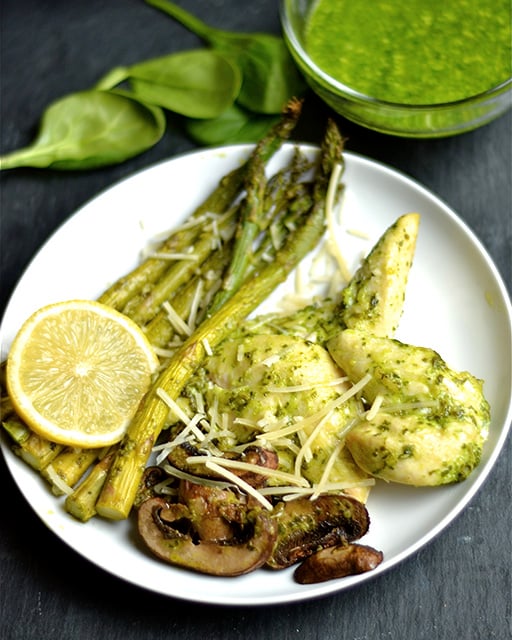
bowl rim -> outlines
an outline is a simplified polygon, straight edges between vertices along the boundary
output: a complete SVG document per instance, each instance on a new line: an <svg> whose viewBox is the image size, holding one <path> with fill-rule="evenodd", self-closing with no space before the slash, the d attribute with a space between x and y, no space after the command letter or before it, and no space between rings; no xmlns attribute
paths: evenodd
<svg viewBox="0 0 512 640"><path fill-rule="evenodd" d="M367 103L373 106L382 106L388 109L415 111L440 111L458 107L465 106L474 101L479 102L506 93L507 89L512 93L512 76L485 91L452 101L437 103L405 103L389 101L378 98L362 93L339 81L321 69L311 58L299 40L289 18L288 11L288 6L292 0L280 0L279 11L281 24L285 38L295 54L306 64L309 70L343 97L349 98L362 103Z"/></svg>

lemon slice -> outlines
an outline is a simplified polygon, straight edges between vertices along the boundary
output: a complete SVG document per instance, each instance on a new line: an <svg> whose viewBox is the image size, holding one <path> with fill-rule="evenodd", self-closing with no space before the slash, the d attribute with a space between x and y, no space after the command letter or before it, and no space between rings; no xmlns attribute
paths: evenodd
<svg viewBox="0 0 512 640"><path fill-rule="evenodd" d="M77 447L92 448L110 445L121 439L142 398L149 388L158 360L149 342L140 328L126 316L100 303L87 300L71 300L45 306L34 313L23 325L13 341L7 360L6 381L9 394L17 413L35 432L52 441Z"/></svg>

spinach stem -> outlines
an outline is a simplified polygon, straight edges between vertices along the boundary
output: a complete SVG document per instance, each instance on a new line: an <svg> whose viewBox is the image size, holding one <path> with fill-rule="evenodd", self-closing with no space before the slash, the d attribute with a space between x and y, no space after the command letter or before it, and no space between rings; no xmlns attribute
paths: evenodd
<svg viewBox="0 0 512 640"><path fill-rule="evenodd" d="M115 87L128 78L130 74L128 67L116 67L103 76L96 84L94 88L98 90L107 90L111 89Z"/></svg>

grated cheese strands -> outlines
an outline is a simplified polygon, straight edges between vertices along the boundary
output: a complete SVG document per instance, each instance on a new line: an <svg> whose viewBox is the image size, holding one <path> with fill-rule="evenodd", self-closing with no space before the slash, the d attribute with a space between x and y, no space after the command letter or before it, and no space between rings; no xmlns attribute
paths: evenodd
<svg viewBox="0 0 512 640"><path fill-rule="evenodd" d="M161 452L156 459L156 463L159 464L170 454L172 450L184 443L191 440L190 436L194 435L196 440L201 442L204 438L203 433L197 429L197 423L204 417L200 414L196 414L179 435L171 441L153 447L153 452Z"/></svg>
<svg viewBox="0 0 512 640"><path fill-rule="evenodd" d="M213 427L219 424L218 400L215 396L212 406L208 408L208 413L210 420L210 425Z"/></svg>
<svg viewBox="0 0 512 640"><path fill-rule="evenodd" d="M186 336L190 336L192 332L191 328L189 326L174 309L169 301L165 301L162 306L166 313L169 321L175 330L179 333Z"/></svg>
<svg viewBox="0 0 512 640"><path fill-rule="evenodd" d="M153 348L156 354L159 358L169 358L173 356L174 354L174 349L167 349L155 346L153 346Z"/></svg>
<svg viewBox="0 0 512 640"><path fill-rule="evenodd" d="M378 413L381 407L384 398L382 394L377 394L377 395L371 407L368 411L365 416L367 421L373 420Z"/></svg>
<svg viewBox="0 0 512 640"><path fill-rule="evenodd" d="M187 321L187 325L194 331L197 325L197 318L200 302L203 295L204 289L204 280L201 278L199 278L195 289L188 318Z"/></svg>
<svg viewBox="0 0 512 640"><path fill-rule="evenodd" d="M308 496L313 496L318 490L318 485L311 487L299 488L292 486L284 486L264 487L259 489L260 493L265 496L281 496L284 501L289 501ZM370 487L375 485L375 479L369 477L368 479L352 482L325 483L322 488L320 495L331 493L339 493L351 489L357 488Z"/></svg>
<svg viewBox="0 0 512 640"><path fill-rule="evenodd" d="M346 233L353 236L363 240L369 240L370 238L369 234L362 230L351 228L346 228Z"/></svg>
<svg viewBox="0 0 512 640"><path fill-rule="evenodd" d="M296 476L292 474L264 467L258 465L237 460L233 460L222 457L217 457L207 455L203 456L191 456L187 458L187 464L213 463L221 467L235 469L257 473L266 477L272 478L286 482L296 486L309 486L309 482L305 478Z"/></svg>
<svg viewBox="0 0 512 640"><path fill-rule="evenodd" d="M215 250L220 249L222 242L218 227L218 222L216 219L212 221L212 239L213 243L212 245Z"/></svg>
<svg viewBox="0 0 512 640"><path fill-rule="evenodd" d="M203 338L201 342L202 342L204 348L206 353L208 356L212 356L213 354L212 348L211 347L207 339L208 338Z"/></svg>
<svg viewBox="0 0 512 640"><path fill-rule="evenodd" d="M371 374L366 374L363 378L346 391L339 397L325 405L322 410L306 418L302 418L299 422L279 430L266 432L255 437L274 440L272 439L289 435L304 429L304 427L317 423L320 420L327 414L339 407L361 391L371 379Z"/></svg>
<svg viewBox="0 0 512 640"><path fill-rule="evenodd" d="M329 249L336 261L340 272L347 283L351 279L351 274L349 269L336 241L336 229L337 223L335 219L334 206L335 205L336 193L343 168L341 164L336 164L333 169L329 183L326 201L327 240L327 245Z"/></svg>
<svg viewBox="0 0 512 640"><path fill-rule="evenodd" d="M318 383L298 385L294 385L283 387L273 385L269 385L264 388L271 393L294 393L313 390L319 388L339 386L348 381L347 375L334 380Z"/></svg>
<svg viewBox="0 0 512 640"><path fill-rule="evenodd" d="M274 223L270 225L269 230L271 238L272 245L275 250L278 250L279 247L281 242L281 233L278 225Z"/></svg>
<svg viewBox="0 0 512 640"><path fill-rule="evenodd" d="M254 421L246 418L239 417L235 417L232 424L236 425L245 426L256 429L259 429L259 425Z"/></svg>
<svg viewBox="0 0 512 640"><path fill-rule="evenodd" d="M196 484L199 484L203 486L224 489L232 487L233 483L211 479L191 474L178 469L168 464L163 464L162 468L168 475L182 480L186 480Z"/></svg>
<svg viewBox="0 0 512 640"><path fill-rule="evenodd" d="M333 411L329 411L319 422L308 437L296 457L295 462L295 475L300 475L303 460L310 461L312 457L311 448L311 444L313 443L317 436L332 416Z"/></svg>
<svg viewBox="0 0 512 640"><path fill-rule="evenodd" d="M302 429L302 421L300 422L294 423L286 427L278 429L265 431L265 433L256 435L256 438L260 440L270 440L272 441L278 438L300 432ZM258 425L264 428L264 427L271 428L271 424Z"/></svg>
<svg viewBox="0 0 512 640"><path fill-rule="evenodd" d="M168 478L153 486L153 490L158 494L163 495L177 495L177 489L168 485L173 484L174 478Z"/></svg>
<svg viewBox="0 0 512 640"><path fill-rule="evenodd" d="M280 358L280 356L276 354L273 354L267 358L263 360L262 360L261 364L269 368L279 362Z"/></svg>
<svg viewBox="0 0 512 640"><path fill-rule="evenodd" d="M249 484L231 472L215 463L210 461L205 463L206 467L231 481L249 495L253 496L257 501L270 511L272 511L273 507L271 503L255 489Z"/></svg>
<svg viewBox="0 0 512 640"><path fill-rule="evenodd" d="M435 399L431 401L409 402L410 403L394 404L381 406L382 411L395 413L393 412L408 411L418 409L434 409L438 407L438 403Z"/></svg>
<svg viewBox="0 0 512 640"><path fill-rule="evenodd" d="M281 496L284 502L288 502L309 496L313 500L312 496L316 494L318 489L315 484L313 487L307 488L287 487L283 486L279 487L262 487L259 491L265 496ZM330 493L342 493L350 489L358 489L364 487L371 487L375 486L375 481L373 477L366 480L359 480L356 482L329 482L324 485L321 492L316 497Z"/></svg>
<svg viewBox="0 0 512 640"><path fill-rule="evenodd" d="M335 448L331 454L323 470L322 475L319 482L315 488L315 490L311 497L312 500L316 499L319 495L325 491L325 487L327 483L329 476L335 461L339 455L341 451L344 446L344 442L340 441Z"/></svg>
<svg viewBox="0 0 512 640"><path fill-rule="evenodd" d="M171 261L198 261L198 256L194 254L184 253L157 252L151 253L151 257Z"/></svg>
<svg viewBox="0 0 512 640"><path fill-rule="evenodd" d="M296 443L291 440L287 438L283 438L274 440L273 441L274 446L283 448L287 449L296 455L297 455L300 450L300 448Z"/></svg>
<svg viewBox="0 0 512 640"><path fill-rule="evenodd" d="M46 466L45 470L52 485L63 495L69 495L73 493L73 488L68 485L55 470L52 464Z"/></svg>
<svg viewBox="0 0 512 640"><path fill-rule="evenodd" d="M190 392L194 402L197 412L205 416L206 412L203 395L196 390L195 388L191 388Z"/></svg>
<svg viewBox="0 0 512 640"><path fill-rule="evenodd" d="M186 424L190 422L190 418L179 405L175 400L171 398L167 392L162 388L158 386L156 393L161 400L167 405L170 411L177 419Z"/></svg>

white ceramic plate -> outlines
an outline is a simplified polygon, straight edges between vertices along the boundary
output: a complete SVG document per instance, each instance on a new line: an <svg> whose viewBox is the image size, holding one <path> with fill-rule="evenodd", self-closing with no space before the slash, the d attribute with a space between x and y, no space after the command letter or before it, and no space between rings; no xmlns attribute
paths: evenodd
<svg viewBox="0 0 512 640"><path fill-rule="evenodd" d="M436 348L454 369L468 370L485 381L485 392L492 408L492 424L480 467L462 484L440 488L419 489L378 483L367 502L372 524L364 542L383 551L385 560L374 572L310 586L294 584L291 570L272 572L261 570L237 579L208 577L174 568L152 557L140 546L132 521L116 523L95 519L86 524L78 523L65 513L61 502L53 497L40 477L12 454L4 437L1 446L9 468L19 488L36 513L59 538L91 562L125 580L155 592L192 601L230 605L254 605L299 601L334 593L372 579L417 551L447 526L469 502L488 475L504 443L511 418L511 309L508 294L491 260L471 231L446 205L414 181L385 166L347 152L344 180L347 187L342 223L368 233L368 241L343 232L340 236L343 251L353 267L361 256L399 215L414 210L422 214L417 251L409 282L405 309L397 337L412 343ZM39 251L20 281L7 308L1 332L2 360L20 323L37 308L49 302L78 297L96 298L111 282L135 266L141 249L149 239L183 219L214 187L220 177L244 160L250 150L246 145L186 154L148 169L105 191L73 215ZM288 144L273 162L275 168L292 150Z"/></svg>

